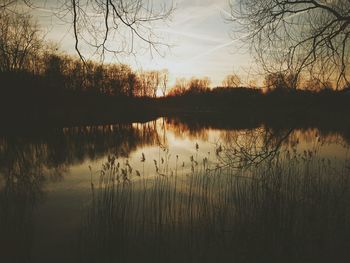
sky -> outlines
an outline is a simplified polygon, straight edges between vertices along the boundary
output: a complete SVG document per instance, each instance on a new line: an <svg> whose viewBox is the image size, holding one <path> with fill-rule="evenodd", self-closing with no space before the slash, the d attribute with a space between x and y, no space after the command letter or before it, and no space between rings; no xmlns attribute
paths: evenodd
<svg viewBox="0 0 350 263"><path fill-rule="evenodd" d="M239 39L235 39L232 35L235 25L224 19L228 17L230 10L228 0L173 0L175 8L170 20L165 24L158 24L152 29L155 33L164 37L163 42L169 43L172 48L165 50L165 57L147 52L136 53L136 56L119 56L117 61L131 65L136 70L140 69L147 70L168 68L170 75L170 85L174 84L176 78L202 77L206 76L210 78L212 87L220 85L225 76L234 72L242 76L243 82L249 69L253 63L248 51L242 48L242 44ZM36 0L41 8L36 8L33 12L33 17L43 29L46 34L47 39L59 43L60 49L71 54L76 54L74 50L74 43L72 25L63 21L52 14L50 5L60 2L48 0L41 2L43 0ZM106 57L106 61L113 62L114 58L110 57ZM169 0L156 0L162 3L171 1Z"/></svg>

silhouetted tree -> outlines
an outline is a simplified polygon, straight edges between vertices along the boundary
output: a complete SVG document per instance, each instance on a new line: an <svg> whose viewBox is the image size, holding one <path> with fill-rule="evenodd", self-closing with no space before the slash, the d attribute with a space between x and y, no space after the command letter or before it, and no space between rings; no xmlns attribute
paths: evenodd
<svg viewBox="0 0 350 263"><path fill-rule="evenodd" d="M262 64L265 70L270 73L289 70L298 76L303 71L311 68L315 71L325 68L333 77L338 87L343 83L348 81L349 75L350 53L350 0L334 0L330 1L312 0L299 1L291 0L240 0L236 6L236 1L231 1L232 20L240 24L243 34L241 38L243 41L251 43L257 58Z"/></svg>
<svg viewBox="0 0 350 263"><path fill-rule="evenodd" d="M161 72L161 90L164 97L166 94L167 88L168 86L169 72L167 69L163 69Z"/></svg>
<svg viewBox="0 0 350 263"><path fill-rule="evenodd" d="M306 81L305 82L304 87L306 90L315 91L320 91L326 89L332 89L332 85L329 81L325 81L325 82L320 79L316 77L312 77Z"/></svg>
<svg viewBox="0 0 350 263"><path fill-rule="evenodd" d="M153 70L155 71L150 71L148 72L149 76L149 80L150 80L149 84L152 91L152 97L154 97L154 99L157 95L157 93L161 79L160 80L161 76L160 73L161 72Z"/></svg>
<svg viewBox="0 0 350 263"><path fill-rule="evenodd" d="M72 21L75 40L75 48L81 58L84 59L80 49L81 42L87 44L96 48L97 52L100 52L102 59L106 52L118 55L122 52L129 54L135 53L135 39L147 44L150 51L160 52L160 47L164 45L160 40L153 30L153 24L158 21L163 21L168 19L173 10L172 6L168 7L165 5L156 8L151 1L135 0L127 0L123 1L115 0L65 0L65 6L68 7L72 14ZM85 10L97 15L88 15ZM114 36L118 36L117 41Z"/></svg>
<svg viewBox="0 0 350 263"><path fill-rule="evenodd" d="M175 84L175 86L169 91L168 95L171 96L178 96L182 95L186 92L187 88L187 80L184 78L177 78Z"/></svg>
<svg viewBox="0 0 350 263"><path fill-rule="evenodd" d="M238 75L234 73L234 74L227 75L223 81L222 84L223 86L228 88L231 87L237 87L241 84L241 80L239 76Z"/></svg>
<svg viewBox="0 0 350 263"><path fill-rule="evenodd" d="M103 60L105 53L110 53L114 55L119 55L122 53L131 54L135 53L135 46L142 46L149 49L151 53L154 52L161 53L161 47L166 45L160 41L160 37L153 30L154 24L160 21L166 21L172 13L173 9L172 3L169 6L164 4L158 6L154 5L152 1L136 0L64 0L58 2L52 11L65 22L71 23L75 40L75 49L82 60L85 61L81 46L84 45L95 49L95 54L99 54ZM0 11L5 13L20 12L18 3L24 4L32 8L41 7L39 2L31 0L3 0L0 4ZM146 46L140 44L146 44Z"/></svg>
<svg viewBox="0 0 350 263"><path fill-rule="evenodd" d="M210 83L210 79L206 77L201 79L197 78L192 78L189 83L188 86L188 92L193 93L203 93L207 91L208 91Z"/></svg>
<svg viewBox="0 0 350 263"><path fill-rule="evenodd" d="M139 83L138 96L151 96L152 92L152 76L146 71L140 71L138 75Z"/></svg>
<svg viewBox="0 0 350 263"><path fill-rule="evenodd" d="M33 23L28 15L23 15L12 13L0 12L0 72L6 72L21 71L25 69L33 69L38 53L42 46L42 42L37 25Z"/></svg>
<svg viewBox="0 0 350 263"><path fill-rule="evenodd" d="M140 71L138 75L139 83L139 88L138 86L139 91L136 93L140 96L143 96L156 97L157 93L162 81L162 77L161 72L154 70L150 71Z"/></svg>
<svg viewBox="0 0 350 263"><path fill-rule="evenodd" d="M61 56L54 54L49 55L51 56L46 57L46 62L45 77L50 85L52 87L59 88L57 87L63 88L65 83L64 82L65 78L64 73L63 71L65 67L63 58Z"/></svg>
<svg viewBox="0 0 350 263"><path fill-rule="evenodd" d="M170 90L169 95L170 96L177 96L187 94L200 94L209 91L210 79L207 77L201 78L197 78L193 77L189 80L184 79L186 78L180 78L176 80L176 83L174 87Z"/></svg>
<svg viewBox="0 0 350 263"><path fill-rule="evenodd" d="M294 74L282 72L277 72L275 73L271 73L265 76L265 87L271 89L293 89L297 88L298 84L298 76Z"/></svg>
<svg viewBox="0 0 350 263"><path fill-rule="evenodd" d="M250 88L257 88L257 82L254 80L248 80L247 87Z"/></svg>

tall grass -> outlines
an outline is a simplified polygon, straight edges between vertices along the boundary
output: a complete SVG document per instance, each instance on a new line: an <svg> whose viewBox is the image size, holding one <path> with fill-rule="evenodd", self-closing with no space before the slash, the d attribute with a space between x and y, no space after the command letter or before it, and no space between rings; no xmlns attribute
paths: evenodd
<svg viewBox="0 0 350 263"><path fill-rule="evenodd" d="M173 175L160 175L147 180L145 176L130 175L129 170L125 174L114 158L109 158L100 175L99 186L92 188L93 196L91 204L83 220L80 245L82 261L87 262L231 262L318 262L340 261L348 256L347 248L350 243L350 192L349 169L346 162L341 166L335 165L310 153L299 154L286 152L277 156L274 160L244 169L221 168L212 169L204 164L196 164L189 174L181 173L180 169Z"/></svg>

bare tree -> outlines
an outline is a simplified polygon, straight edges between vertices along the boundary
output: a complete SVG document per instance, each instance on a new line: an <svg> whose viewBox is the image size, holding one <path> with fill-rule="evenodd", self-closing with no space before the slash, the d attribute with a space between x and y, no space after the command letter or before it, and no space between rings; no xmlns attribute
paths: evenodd
<svg viewBox="0 0 350 263"><path fill-rule="evenodd" d="M228 88L231 87L237 87L241 84L241 80L239 76L237 74L233 73L234 74L227 75L223 81L222 84L223 86Z"/></svg>
<svg viewBox="0 0 350 263"><path fill-rule="evenodd" d="M176 79L176 82L174 87L169 91L169 95L172 96L177 96L187 94L200 94L209 91L210 87L211 80L207 77L200 78L192 77L191 79L181 78Z"/></svg>
<svg viewBox="0 0 350 263"><path fill-rule="evenodd" d="M299 81L299 77L291 73L281 72L276 72L274 73L266 74L264 83L266 88L271 89L286 89L284 90L290 89L294 89L299 86L298 85Z"/></svg>
<svg viewBox="0 0 350 263"><path fill-rule="evenodd" d="M202 93L208 90L210 85L211 81L208 77L200 78L192 77L190 81L188 83L188 91L192 93Z"/></svg>
<svg viewBox="0 0 350 263"><path fill-rule="evenodd" d="M155 33L153 29L155 25L160 22L166 22L169 18L173 11L173 6L164 4L159 6L154 5L152 0L63 0L57 2L57 6L53 8L54 14L63 21L67 22L72 25L75 42L75 49L82 60L85 61L84 51L93 49L94 55L99 54L103 60L107 52L115 56L122 54L135 54L136 49L147 48L151 53L155 52L161 54L161 48L167 45L161 41L160 36ZM30 0L4 0L0 5L0 11L12 12L17 11L19 3L23 4L32 8L40 7L40 4Z"/></svg>
<svg viewBox="0 0 350 263"><path fill-rule="evenodd" d="M16 0L2 0L0 3L0 11L4 12L6 10L12 6L18 1Z"/></svg>
<svg viewBox="0 0 350 263"><path fill-rule="evenodd" d="M152 0L134 0L65 0L66 5L72 14L72 22L75 40L75 48L80 57L84 59L81 49L82 45L93 47L103 60L106 53L110 53L114 55L118 55L122 53L131 54L135 53L136 47L140 47L139 43L146 44L151 54L154 52L161 54L161 47L166 45L162 42L157 34L153 31L154 25L159 21L166 21L169 17L173 10L172 6L168 7L164 5L160 7L155 7Z"/></svg>
<svg viewBox="0 0 350 263"><path fill-rule="evenodd" d="M305 81L304 85L304 89L306 90L315 91L319 91L327 89L332 89L332 85L330 82L326 81L324 81L316 77L311 77L311 78Z"/></svg>
<svg viewBox="0 0 350 263"><path fill-rule="evenodd" d="M338 88L342 84L347 83L349 78L350 50L350 44L349 40L350 32L350 0L240 0L238 1L231 1L231 8L232 20L236 22L240 25L240 32L246 32L240 36L242 40L248 41L255 52L257 58L262 64L264 69L270 73L277 71L288 71L298 76L304 71L312 69L315 73L320 70L326 68Z"/></svg>
<svg viewBox="0 0 350 263"><path fill-rule="evenodd" d="M19 71L23 70L25 68L29 70L33 68L34 62L42 45L42 40L37 26L31 20L30 16L4 12L0 12L0 71L4 72Z"/></svg>
<svg viewBox="0 0 350 263"><path fill-rule="evenodd" d="M161 72L161 90L164 97L166 95L167 87L168 87L169 73L168 69L163 69Z"/></svg>
<svg viewBox="0 0 350 263"><path fill-rule="evenodd" d="M168 94L168 95L173 96L179 96L184 94L188 88L188 84L186 78L177 78L175 83L174 87L172 87Z"/></svg>
<svg viewBox="0 0 350 263"><path fill-rule="evenodd" d="M141 71L138 73L138 77L140 84L140 86L138 94L140 96L147 96L152 97L150 96L155 96L156 90L157 90L157 86L156 81L157 81L154 71Z"/></svg>
<svg viewBox="0 0 350 263"><path fill-rule="evenodd" d="M149 83L150 87L152 91L152 97L156 97L160 82L160 72L155 70L148 72L150 82Z"/></svg>

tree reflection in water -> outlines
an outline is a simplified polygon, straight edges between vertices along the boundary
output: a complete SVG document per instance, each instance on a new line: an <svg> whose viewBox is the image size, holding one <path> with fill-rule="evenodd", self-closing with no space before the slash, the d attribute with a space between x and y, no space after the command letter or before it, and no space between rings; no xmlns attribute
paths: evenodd
<svg viewBox="0 0 350 263"><path fill-rule="evenodd" d="M348 220L350 216L349 204L350 192L348 160L343 161L341 166L336 166L318 155L317 148L301 153L293 147L284 151L280 147L280 138L274 139L271 147L261 144L252 147L253 142L270 142L269 137L257 138L258 130L244 143L240 141L239 148L248 147L234 154L232 158L240 158L244 153L244 158L260 156L257 163L241 161L239 166L218 167L205 163L199 165L192 155L191 165L195 166L190 173L164 173L152 178L132 174L128 172L129 163L121 167L117 158L111 156L101 167L98 188L92 187L92 202L83 216L80 239L81 256L82 262L211 262L215 261L226 262L329 262L329 260L342 260L350 256L344 244L348 244L350 235ZM236 133L234 147L240 140ZM222 154L227 150L223 149L217 154ZM126 179L120 179L122 175L127 175ZM284 133L281 138L286 138Z"/></svg>
<svg viewBox="0 0 350 263"><path fill-rule="evenodd" d="M31 258L31 252L32 240L34 232L32 219L33 211L38 203L44 199L44 193L42 189L45 180L46 182L48 168L45 164L43 153L45 153L47 148L43 145L27 144L21 144L11 140L2 140L1 145L0 158L1 162L0 177L1 181L0 190L0 244L4 252L1 256L5 261L11 259L11 262L25 262ZM56 178L60 177L61 172L65 167L55 167L49 174Z"/></svg>
<svg viewBox="0 0 350 263"><path fill-rule="evenodd" d="M167 177L156 183L167 187L167 192L162 192L160 188L155 188L150 200L164 202L158 198L164 198L163 193L173 193L173 182L167 178L172 175L191 174L191 170L197 173L204 168L204 177L207 173L218 173L226 168L237 171L243 168L252 176L252 169L263 169L260 167L276 167L276 160L295 154L299 159L310 158L309 150L314 156L323 145L342 145L345 149L349 144L348 129L330 130L326 128L315 129L305 128L295 125L293 129L286 127L246 123L211 121L202 119L194 120L172 119L168 118L141 124L125 124L57 129L33 135L2 135L0 141L0 240L3 259L8 262L36 262L32 247L35 242L36 229L33 215L48 194L45 189L47 182L59 181L70 176L70 167L101 159L109 155L113 155L120 159L127 159L139 150L152 146L157 146L168 151L168 155L172 154L172 160L176 160L176 166L159 172ZM190 156L172 153L170 139L177 140L185 139L194 144L189 146L194 154L190 162ZM217 136L216 155L212 154L209 161L201 144L195 149L195 142L208 143L214 130ZM342 182L344 187L348 186L345 175L348 171L344 168L339 179L330 185L332 189L325 187L329 180L324 177L322 187L313 189L338 192L341 187L336 182ZM212 181L212 177L205 177L209 181L201 181L203 177L197 176L192 179L200 182L202 194L205 189L221 187L229 181ZM187 192L176 193L176 200L188 201L185 207L197 198L197 194L189 197ZM103 203L102 211L110 224L115 224L112 214L105 214L111 203ZM267 178L276 178L273 182L266 182L265 189L276 187L276 182L281 182L281 178L276 179L280 172L275 173ZM295 152L300 140L308 144L307 157L303 152ZM158 159L158 167L161 163L158 157L146 155L144 164ZM132 183L124 189L133 194ZM287 169L289 160L284 158L283 169ZM307 183L308 191L313 193L312 184ZM289 167L298 171L297 162L293 159L294 167ZM139 177L147 176L139 167ZM128 209L128 203L124 203L118 208ZM330 198L336 204L335 195L325 195ZM100 231L99 238L107 238L104 234ZM186 165L182 168L182 159L186 159ZM147 203L147 206L155 207L155 203ZM139 193L134 197L143 200ZM220 212L232 212L235 208L231 210L223 210ZM224 198L221 208L227 204ZM192 210L188 208L182 212L187 213ZM248 189L241 188L236 194ZM333 213L343 212L348 213L344 209ZM203 210L203 216L210 212ZM207 228L215 231L210 224ZM140 155L135 162L140 163ZM261 182L253 187L261 187ZM200 221L205 225L210 221ZM176 202L169 197L167 201ZM269 168L262 174L268 174ZM203 204L209 200L202 199ZM179 211L172 210L173 215ZM275 193L270 196L278 197ZM132 170L135 176L136 170ZM77 232L80 226L76 226ZM346 188L341 189L346 192Z"/></svg>
<svg viewBox="0 0 350 263"><path fill-rule="evenodd" d="M69 173L69 167L83 162L87 160L94 160L110 153L125 157L132 151L142 146L156 143L159 139L153 128L153 123L135 127L131 124L108 126L73 128L51 131L45 135L41 134L37 136L3 136L0 140L0 244L2 253L1 258L7 262L30 262L33 240L33 235L37 232L34 228L33 214L38 204L45 200L45 183L64 179L62 176Z"/></svg>

